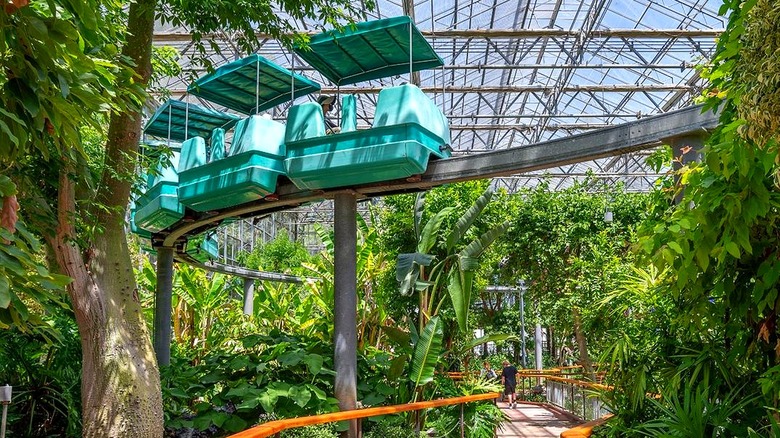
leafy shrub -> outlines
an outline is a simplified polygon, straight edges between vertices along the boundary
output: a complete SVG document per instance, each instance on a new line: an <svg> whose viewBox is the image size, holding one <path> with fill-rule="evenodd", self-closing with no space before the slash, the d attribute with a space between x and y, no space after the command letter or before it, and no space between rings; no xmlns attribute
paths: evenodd
<svg viewBox="0 0 780 438"><path fill-rule="evenodd" d="M296 417L337 411L338 401L329 395L333 393L333 346L318 339L283 334L275 330L269 335L250 335L240 339L233 351L222 350L210 352L198 360L188 355L189 350L178 347L172 351L171 366L161 369L166 428L172 431L181 430L213 431L213 436L222 436L228 433L241 431L255 424L278 418ZM394 391L386 382L386 354L374 351L370 357L359 356L360 382L358 389L359 398L369 405L384 403ZM316 433L326 429L315 428Z"/></svg>
<svg viewBox="0 0 780 438"><path fill-rule="evenodd" d="M30 333L22 333L17 330L0 330L0 380L0 384L9 384L13 386L13 398L8 410L8 426L9 436L41 437L56 436L81 436L81 403L80 394L81 372L81 351L80 340L73 316L69 311L61 310L46 318L52 323L57 335L56 339L49 338L38 331Z"/></svg>

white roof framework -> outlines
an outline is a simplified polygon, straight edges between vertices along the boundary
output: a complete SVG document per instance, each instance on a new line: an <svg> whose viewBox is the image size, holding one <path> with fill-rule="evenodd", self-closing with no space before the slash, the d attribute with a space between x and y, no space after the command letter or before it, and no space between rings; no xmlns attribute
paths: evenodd
<svg viewBox="0 0 780 438"><path fill-rule="evenodd" d="M701 93L703 82L695 67L712 57L718 36L726 25L726 18L717 15L721 0L401 0L378 0L376 10L367 14L369 19L410 14L445 62L444 68L421 72L412 79L441 106L451 123L454 154L469 154L530 144L625 122L687 106ZM566 187L590 174L610 184L621 182L631 191L647 191L659 176L645 165L646 152L613 157L494 180L495 185L513 191L536 185L542 176L550 179L552 188ZM324 93L355 93L358 99L358 127L371 125L379 88L410 81L409 75L372 81L338 89L274 40L260 36L260 54L288 68L296 70L322 84ZM190 57L194 55L190 36L184 28L157 28L154 43L176 47L181 54L182 74L158 84L169 89L173 97L182 98L192 75L204 72L191 68ZM229 34L211 35L223 54L210 54L216 66L246 55L238 52ZM314 22L295 22L299 30L314 30ZM286 106L274 109L273 116L284 119ZM314 97L301 97L297 103Z"/></svg>
<svg viewBox="0 0 780 438"><path fill-rule="evenodd" d="M702 81L694 67L712 56L717 36L725 26L725 18L717 15L720 0L596 0L592 1L576 0L379 0L369 19L410 14L445 62L444 68L424 72L412 79L440 105L450 119L455 154L469 154L533 143L624 122L686 106L701 92ZM608 181L623 181L630 190L647 190L657 176L646 168L643 156L631 155L572 165L543 172L563 187L591 172ZM193 53L190 35L184 29L158 29L155 44L175 46L181 53L182 75L164 82L174 97L181 97L192 74L189 57ZM407 75L341 88L339 92L357 94L359 125L368 126L372 120L378 89L411 80ZM260 54L322 83L324 93L335 93L337 88L274 40L261 37ZM229 35L213 35L213 42L222 49L222 56L213 54L212 61L218 65L245 55L236 51ZM495 182L511 190L535 184L540 174L525 174ZM295 23L300 30L315 29L314 22ZM282 119L286 108L277 108L273 114Z"/></svg>

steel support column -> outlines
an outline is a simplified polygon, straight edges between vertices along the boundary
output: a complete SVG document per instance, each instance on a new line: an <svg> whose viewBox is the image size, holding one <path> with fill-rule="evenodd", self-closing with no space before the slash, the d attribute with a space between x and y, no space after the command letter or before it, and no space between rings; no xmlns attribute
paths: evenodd
<svg viewBox="0 0 780 438"><path fill-rule="evenodd" d="M157 247L157 282L155 298L154 317L154 348L159 366L166 366L170 364L171 330L172 306L172 295L173 263L174 249L171 247Z"/></svg>
<svg viewBox="0 0 780 438"><path fill-rule="evenodd" d="M521 286L520 293L520 302L519 306L521 325L521 352L522 368L527 368L526 343L525 318L524 320L524 287Z"/></svg>
<svg viewBox="0 0 780 438"><path fill-rule="evenodd" d="M255 280L251 278L244 278L243 291L243 313L246 315L253 315L254 286Z"/></svg>
<svg viewBox="0 0 780 438"><path fill-rule="evenodd" d="M334 388L335 395L339 402L340 410L356 410L357 362L356 354L357 344L356 317L357 309L356 268L357 226L356 222L357 208L357 198L355 193L343 192L335 194L334 217L335 245L335 274L334 335L335 352L334 362L336 374ZM349 428L342 436L348 438L358 438L357 422L353 420L349 423Z"/></svg>

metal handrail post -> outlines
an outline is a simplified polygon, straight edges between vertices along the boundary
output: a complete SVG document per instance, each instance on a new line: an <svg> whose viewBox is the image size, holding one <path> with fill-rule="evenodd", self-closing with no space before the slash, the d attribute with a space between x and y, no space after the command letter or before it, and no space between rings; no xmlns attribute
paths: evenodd
<svg viewBox="0 0 780 438"><path fill-rule="evenodd" d="M465 438L465 431L464 410L464 405L462 402L460 405L460 420L461 438Z"/></svg>

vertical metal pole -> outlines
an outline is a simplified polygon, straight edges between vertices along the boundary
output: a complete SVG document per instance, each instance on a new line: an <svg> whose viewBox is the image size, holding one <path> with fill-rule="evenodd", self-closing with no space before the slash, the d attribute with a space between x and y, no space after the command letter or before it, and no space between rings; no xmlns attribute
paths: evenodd
<svg viewBox="0 0 780 438"><path fill-rule="evenodd" d="M538 300L535 304L536 310L536 314L537 320L535 328L535 334L534 338L535 344L535 368L538 370L543 370L542 344L543 343L542 336L542 329L541 325L539 321L539 311L538 307L539 305ZM536 384L540 386L540 379L538 376L536 379Z"/></svg>
<svg viewBox="0 0 780 438"><path fill-rule="evenodd" d="M173 248L169 247L157 247L157 283L155 299L154 318L154 348L159 366L166 366L170 364L171 329L172 299L173 261Z"/></svg>
<svg viewBox="0 0 780 438"><path fill-rule="evenodd" d="M357 210L356 194L348 192L335 194L335 214L334 218L335 244L335 288L334 321L335 353L334 362L336 374L334 388L335 395L339 402L339 410L356 410L357 360L356 356L357 342L356 320L357 306L356 273L357 226L356 221ZM342 436L346 438L358 438L357 422L353 420L349 422L349 428Z"/></svg>
<svg viewBox="0 0 780 438"><path fill-rule="evenodd" d="M253 315L254 286L255 281L251 278L244 278L244 282L243 289L244 292L243 297L243 313L246 315Z"/></svg>
<svg viewBox="0 0 780 438"><path fill-rule="evenodd" d="M257 58L256 69L256 101L255 113L256 115L259 111L259 76L260 70L259 66L260 64L259 57Z"/></svg>
<svg viewBox="0 0 780 438"><path fill-rule="evenodd" d="M521 350L522 366L524 369L527 368L526 350L526 337L524 315L524 291L522 287L520 290L520 308L521 330Z"/></svg>
<svg viewBox="0 0 780 438"><path fill-rule="evenodd" d="M410 20L409 29L409 62L410 74L409 83L412 84L414 83L413 78L413 28L414 24ZM415 14L410 14L413 15ZM411 16L410 19L411 20Z"/></svg>
<svg viewBox="0 0 780 438"><path fill-rule="evenodd" d="M186 141L188 138L188 121L189 109L189 105L188 101L185 101L185 125L184 140ZM186 98L186 93L185 95L185 100Z"/></svg>
<svg viewBox="0 0 780 438"><path fill-rule="evenodd" d="M168 113L169 117L168 118L167 143L167 147L170 147L171 139L172 116L172 107L169 100Z"/></svg>
<svg viewBox="0 0 780 438"><path fill-rule="evenodd" d="M291 106L294 105L295 95L295 71L294 73L295 65L295 55L296 54L292 53L291 58Z"/></svg>
<svg viewBox="0 0 780 438"><path fill-rule="evenodd" d="M465 438L465 428L464 409L464 405L462 402L460 405L460 422L461 438Z"/></svg>
<svg viewBox="0 0 780 438"><path fill-rule="evenodd" d="M2 414L2 418L0 421L0 438L5 438L6 431L7 411L8 407L8 403L3 403Z"/></svg>

